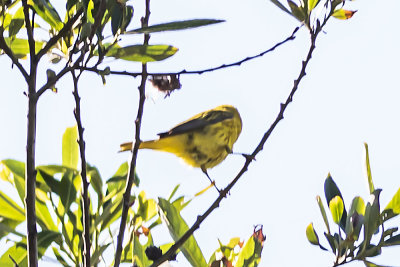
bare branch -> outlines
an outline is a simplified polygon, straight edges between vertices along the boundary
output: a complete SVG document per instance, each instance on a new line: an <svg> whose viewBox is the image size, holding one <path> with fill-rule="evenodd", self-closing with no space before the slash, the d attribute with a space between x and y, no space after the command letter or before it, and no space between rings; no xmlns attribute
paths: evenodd
<svg viewBox="0 0 400 267"><path fill-rule="evenodd" d="M300 27L296 27L292 34L286 38L282 41L277 43L272 47L256 55L247 57L236 62L231 63L227 64L223 64L219 66L211 68L200 70L196 70L190 71L184 70L177 72L153 73L148 72L148 75L170 75L193 74L201 74L218 70L235 66L239 66L243 63L261 57L270 52L274 51L275 49L289 41L296 39L296 34ZM129 76L136 77L141 75L143 73L139 72L117 71L110 70L109 74ZM85 70L90 71L98 73L102 71L94 67L91 68L85 67L82 69Z"/></svg>
<svg viewBox="0 0 400 267"><path fill-rule="evenodd" d="M211 206L207 209L205 213L197 217L196 221L188 231L172 246L170 248L161 258L154 262L151 266L152 267L158 266L162 263L166 261L173 256L176 252L187 240L200 226L200 225L211 212L217 208L222 200L247 170L249 165L258 153L262 150L264 145L277 125L284 117L284 113L289 104L292 102L294 95L298 88L299 83L306 74L305 70L310 60L311 60L312 54L315 48L315 44L316 38L320 30L317 30L315 33L311 33L311 44L305 61L302 62L302 67L300 73L295 81L291 91L285 102L286 103L281 103L280 110L275 120L266 132L255 149L254 150L251 155L246 155L246 160L243 167L236 176L225 189L221 191L218 197Z"/></svg>
<svg viewBox="0 0 400 267"><path fill-rule="evenodd" d="M141 141L140 139L141 125L143 113L145 98L145 87L148 74L147 73L147 63L142 64L141 83L139 87L139 102L136 120L135 121L135 141L133 149L129 172L124 194L123 196L121 220L120 225L119 231L117 239L117 247L114 262L114 267L118 267L120 265L125 228L126 228L127 219L129 208L131 205L130 201L131 195L131 191L133 183L135 179L135 175L136 163L139 146ZM149 19L150 15L150 0L145 0L146 6L145 17L142 18L142 27L148 26ZM149 33L144 35L144 45L148 45L150 37Z"/></svg>
<svg viewBox="0 0 400 267"><path fill-rule="evenodd" d="M75 101L75 106L74 115L77 123L79 138L77 141L79 145L81 162L81 175L83 187L82 195L83 209L83 229L84 227L83 236L83 242L84 246L83 253L83 262L85 267L90 267L90 250L91 246L90 239L90 220L89 207L90 203L88 191L89 185L87 178L87 165L85 153L85 142L83 138L84 129L82 125L81 116L80 101L81 99L79 95L78 88L78 79L75 74L73 69L71 72L73 80L74 88L73 94Z"/></svg>
<svg viewBox="0 0 400 267"><path fill-rule="evenodd" d="M35 42L33 33L33 29L29 18L29 4L28 6L27 0L22 0L23 10L24 11L25 25L27 32L29 46L30 52L31 62L36 62L35 49ZM35 64L31 64L31 66L33 65Z"/></svg>

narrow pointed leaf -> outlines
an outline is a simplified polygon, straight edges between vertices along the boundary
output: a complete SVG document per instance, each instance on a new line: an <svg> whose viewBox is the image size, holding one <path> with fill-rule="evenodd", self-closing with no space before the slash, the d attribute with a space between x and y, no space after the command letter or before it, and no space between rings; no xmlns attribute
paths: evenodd
<svg viewBox="0 0 400 267"><path fill-rule="evenodd" d="M154 25L147 27L140 28L132 30L125 32L128 34L151 33L158 32L169 31L182 30L186 29L199 27L218 23L224 22L224 20L208 19L194 19L192 20L178 21L160 24Z"/></svg>
<svg viewBox="0 0 400 267"><path fill-rule="evenodd" d="M51 4L50 1L46 0L29 0L28 2L33 8L38 15L52 27L58 31L61 30L64 24L62 22L59 15L56 10Z"/></svg>
<svg viewBox="0 0 400 267"><path fill-rule="evenodd" d="M163 198L159 198L158 204L160 209L160 215L168 228L172 238L176 241L190 228L188 226L181 216L178 211L173 205ZM200 249L193 235L183 244L184 245L180 248L186 258L192 266L197 266L204 267L208 266Z"/></svg>
<svg viewBox="0 0 400 267"><path fill-rule="evenodd" d="M320 196L317 196L317 202L320 209L321 214L323 218L325 225L327 229L327 232L330 233L330 228L329 223L326 212L324 207Z"/></svg>
<svg viewBox="0 0 400 267"><path fill-rule="evenodd" d="M370 192L368 193L372 194L374 191L375 190L372 178L372 174L371 169L369 157L369 152L367 143L364 143L365 151L365 162L366 172L369 189Z"/></svg>
<svg viewBox="0 0 400 267"><path fill-rule="evenodd" d="M383 215L385 221L398 215L399 213L400 215L400 187L398 190L392 198L391 200L385 208L383 212L384 217Z"/></svg>
<svg viewBox="0 0 400 267"><path fill-rule="evenodd" d="M169 45L133 45L124 47L120 47L115 44L108 52L106 56L112 57L129 61L136 61L144 63L156 61L160 61L170 57L175 54L178 50L177 48Z"/></svg>
<svg viewBox="0 0 400 267"><path fill-rule="evenodd" d="M325 181L324 185L325 197L327 201L328 207L330 204L330 202L334 197L339 196L342 200L343 202L343 199L342 195L340 191L330 174L328 174L328 176ZM345 226L347 217L347 214L346 209L344 203L343 204L343 212L340 223L340 227L344 230L345 230Z"/></svg>
<svg viewBox="0 0 400 267"><path fill-rule="evenodd" d="M62 165L67 167L74 168L76 169L78 164L79 158L79 147L77 142L78 138L78 133L77 126L73 126L66 129L63 135L62 140Z"/></svg>
<svg viewBox="0 0 400 267"><path fill-rule="evenodd" d="M23 208L22 208L4 193L0 190L0 216L12 220L20 222L23 222L25 219L25 213Z"/></svg>
<svg viewBox="0 0 400 267"><path fill-rule="evenodd" d="M281 3L277 0L272 0L270 1L274 4L279 8L290 15L292 15L292 13Z"/></svg>

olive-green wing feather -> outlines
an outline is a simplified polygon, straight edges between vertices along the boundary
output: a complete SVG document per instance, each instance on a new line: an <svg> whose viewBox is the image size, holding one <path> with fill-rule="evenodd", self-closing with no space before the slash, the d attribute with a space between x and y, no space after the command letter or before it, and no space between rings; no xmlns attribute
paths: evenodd
<svg viewBox="0 0 400 267"><path fill-rule="evenodd" d="M213 111L209 112L202 113L189 120L182 123L173 128L167 132L159 133L160 138L165 138L163 137L171 136L201 129L206 126L220 122L224 120L233 118L233 114L225 111Z"/></svg>

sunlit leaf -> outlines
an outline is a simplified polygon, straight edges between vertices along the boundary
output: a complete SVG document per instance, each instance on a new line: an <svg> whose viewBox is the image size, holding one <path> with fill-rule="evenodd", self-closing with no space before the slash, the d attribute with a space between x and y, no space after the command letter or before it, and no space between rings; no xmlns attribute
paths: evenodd
<svg viewBox="0 0 400 267"><path fill-rule="evenodd" d="M28 0L28 4L31 5L37 14L52 27L58 31L62 28L64 24L62 22L59 15L56 10L48 0Z"/></svg>
<svg viewBox="0 0 400 267"><path fill-rule="evenodd" d="M335 197L338 196L343 200L342 194L334 181L330 174L328 174L328 176L325 180L324 186L325 196L328 206L330 205L330 201ZM343 206L343 212L341 216L340 226L344 231L347 217L347 214L345 206L342 200Z"/></svg>
<svg viewBox="0 0 400 267"><path fill-rule="evenodd" d="M354 240L358 240L359 234L364 221L364 217L363 216L365 213L365 205L364 200L360 197L355 197L353 200L347 217L345 231L347 235L351 235L352 239Z"/></svg>
<svg viewBox="0 0 400 267"><path fill-rule="evenodd" d="M5 40L7 45L9 46L16 57L21 59L26 58L26 57L29 53L29 45L28 40L19 38L15 38L11 39L7 37L3 39ZM35 41L35 49L36 53L40 51L42 48L45 42Z"/></svg>
<svg viewBox="0 0 400 267"><path fill-rule="evenodd" d="M22 208L9 197L4 193L0 190L0 216L12 220L16 221L21 222L25 220L25 213L23 208Z"/></svg>
<svg viewBox="0 0 400 267"><path fill-rule="evenodd" d="M315 231L312 223L311 223L307 226L306 231L306 235L309 242L314 245L318 245L319 247L319 239L317 233Z"/></svg>
<svg viewBox="0 0 400 267"><path fill-rule="evenodd" d="M338 19L345 20L349 19L358 11L353 11L342 9L336 9L332 15L332 16Z"/></svg>
<svg viewBox="0 0 400 267"><path fill-rule="evenodd" d="M333 220L336 224L339 224L343 214L344 207L342 198L340 196L336 196L330 201L329 206L332 216Z"/></svg>
<svg viewBox="0 0 400 267"><path fill-rule="evenodd" d="M151 265L153 263L147 257L145 252L146 248L153 245L153 241L150 233L147 238L147 240L146 244L142 245L137 235L134 235L132 252L131 252L133 256L133 264L139 267L146 267Z"/></svg>
<svg viewBox="0 0 400 267"><path fill-rule="evenodd" d="M365 161L366 169L367 179L370 193L371 195L374 191L375 190L372 178L371 168L370 163L369 156L369 152L367 143L364 143L365 151Z"/></svg>
<svg viewBox="0 0 400 267"><path fill-rule="evenodd" d="M158 204L161 210L160 215L168 228L172 238L176 241L190 228L188 226L174 206L166 200L162 198L159 198ZM192 266L208 266L200 249L193 235L182 245L181 250L186 258Z"/></svg>
<svg viewBox="0 0 400 267"><path fill-rule="evenodd" d="M68 127L65 131L62 138L62 165L72 168L76 169L78 164L79 158L79 147L77 142L78 138L78 133L77 126L72 126L74 127Z"/></svg>
<svg viewBox="0 0 400 267"><path fill-rule="evenodd" d="M383 212L384 216L384 219L387 220L396 216L399 214L400 214L400 187L388 204L385 208Z"/></svg>
<svg viewBox="0 0 400 267"><path fill-rule="evenodd" d="M61 179L59 193L60 191L60 199L62 204L64 208L64 215L69 209L70 205L74 202L76 198L77 192L73 183L73 173L71 172L66 172Z"/></svg>
<svg viewBox="0 0 400 267"><path fill-rule="evenodd" d="M260 241L260 239L257 234L256 236L256 231L248 240L245 244L241 249L239 253L237 261L235 265L235 267L257 267L261 259L261 254L263 247L263 243L265 239L264 236ZM262 236L262 231L261 234Z"/></svg>
<svg viewBox="0 0 400 267"><path fill-rule="evenodd" d="M129 61L136 61L144 63L155 61L160 61L170 57L175 54L178 50L177 48L169 45L133 45L124 47L120 47L115 45L107 52L106 56L112 57Z"/></svg>
<svg viewBox="0 0 400 267"><path fill-rule="evenodd" d="M17 34L24 24L24 16L23 7L20 7L17 11L13 16L12 20L10 22L8 32L9 30L9 37L15 36Z"/></svg>
<svg viewBox="0 0 400 267"><path fill-rule="evenodd" d="M316 4L317 6L320 0L308 0L308 12L311 13L311 11L315 8Z"/></svg>
<svg viewBox="0 0 400 267"><path fill-rule="evenodd" d="M18 236L22 237L26 236L25 235L16 231L15 228L23 221L18 221L5 218L1 218L0 229L0 240L4 237L10 233L12 233Z"/></svg>
<svg viewBox="0 0 400 267"><path fill-rule="evenodd" d="M218 23L224 22L224 20L208 19L194 19L190 20L178 21L166 23L154 25L147 27L140 28L132 30L126 32L126 34L150 33L166 31L182 30L186 29L199 27Z"/></svg>
<svg viewBox="0 0 400 267"><path fill-rule="evenodd" d="M327 229L327 232L330 233L330 228L329 223L325 209L320 196L318 196L316 197L319 208L324 221L325 225Z"/></svg>

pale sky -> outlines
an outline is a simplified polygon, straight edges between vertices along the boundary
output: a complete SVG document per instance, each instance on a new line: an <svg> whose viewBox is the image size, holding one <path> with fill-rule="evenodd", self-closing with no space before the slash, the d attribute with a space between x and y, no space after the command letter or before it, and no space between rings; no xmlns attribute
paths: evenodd
<svg viewBox="0 0 400 267"><path fill-rule="evenodd" d="M376 188L382 188L381 204L384 208L400 186L400 122L399 49L400 45L398 12L400 5L398 0L349 2L346 8L359 11L348 22L331 19L319 37L307 73L285 115L257 158L229 195L194 234L207 261L218 246L218 238L223 243L236 236L247 240L252 233L254 225L263 224L266 238L260 266L307 266L311 267L332 266L333 255L309 244L305 235L306 226L313 221L322 244L328 246L323 234L325 227L315 199L316 195L324 195L323 184L329 171L341 190L346 206L350 206L353 197L361 196L368 201L368 192L363 163L363 142L369 143L372 172ZM298 74L309 47L309 33L302 27L295 39L271 53L242 65L201 75L181 75L182 89L174 92L167 100L162 98L146 101L140 138L148 140L195 114L222 104L231 104L238 108L243 120L243 130L234 148L236 152L251 153L279 112L280 103L286 99ZM289 36L299 23L267 0L239 1L151 1L150 24L196 18L211 18L227 20L223 23L192 30L152 34L150 44L170 44L179 48L178 53L169 59L148 65L149 72L171 72L183 70L197 70L231 63L262 52ZM117 153L120 143L133 139L138 98L137 87L141 80L125 77L107 77L106 87L97 75L88 73L81 78L80 88L88 161L99 169L104 180L108 179L124 161L129 160L129 153ZM209 184L202 171L186 166L175 155L148 150L139 152L137 171L141 181L140 189L147 192L148 198L167 197L177 184L182 184L177 195L191 196ZM3 120L0 135L0 159L12 158L25 161L26 131L26 102L24 80L5 55L0 60L3 87L0 91L0 113ZM61 139L65 128L74 125L71 76L67 76L57 84L58 94L48 92L39 100L37 134L37 164L61 164ZM244 158L233 155L209 172L220 188L226 186L243 166ZM218 196L216 190L210 190L185 208L182 215L190 226ZM371 260L376 263L399 266L399 248L391 249L383 248L383 256ZM108 59L102 67L109 66L114 70L140 71L140 64ZM170 241L166 227L162 226L152 233L156 246ZM134 24L129 29L138 27L144 4L135 0ZM52 66L43 61L37 84L43 85L46 68L59 69L63 64ZM142 36L123 39L128 44L142 43ZM189 266L181 254L173 266ZM361 263L351 263L346 266L365 266ZM400 221L397 217L393 222L398 226ZM51 261L39 266L53 265Z"/></svg>

